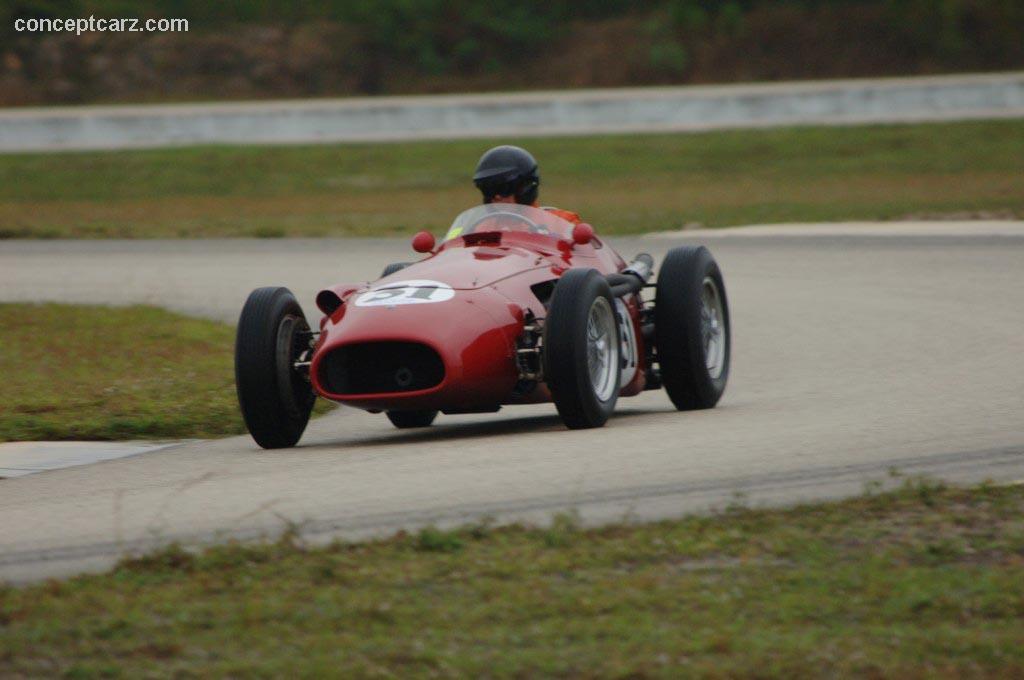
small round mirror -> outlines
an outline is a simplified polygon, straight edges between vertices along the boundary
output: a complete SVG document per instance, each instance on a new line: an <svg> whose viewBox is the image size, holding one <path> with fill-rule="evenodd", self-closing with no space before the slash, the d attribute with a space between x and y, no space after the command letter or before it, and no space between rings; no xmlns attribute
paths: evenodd
<svg viewBox="0 0 1024 680"><path fill-rule="evenodd" d="M420 231L412 238L412 247L417 252L424 253L428 253L432 252L435 246L435 238L430 232L424 231Z"/></svg>
<svg viewBox="0 0 1024 680"><path fill-rule="evenodd" d="M579 245L584 245L590 243L594 237L594 229L590 224L581 222L575 225L572 232L572 237L574 242Z"/></svg>

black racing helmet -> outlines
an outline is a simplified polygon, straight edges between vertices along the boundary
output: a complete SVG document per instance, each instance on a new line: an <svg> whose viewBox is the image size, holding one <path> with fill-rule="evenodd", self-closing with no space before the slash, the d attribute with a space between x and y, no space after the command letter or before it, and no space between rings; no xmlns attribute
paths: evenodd
<svg viewBox="0 0 1024 680"><path fill-rule="evenodd" d="M537 162L529 152L517 146L503 145L490 149L480 158L473 176L474 185L483 193L484 202L488 203L496 196L514 196L517 204L532 205L537 199L540 180Z"/></svg>

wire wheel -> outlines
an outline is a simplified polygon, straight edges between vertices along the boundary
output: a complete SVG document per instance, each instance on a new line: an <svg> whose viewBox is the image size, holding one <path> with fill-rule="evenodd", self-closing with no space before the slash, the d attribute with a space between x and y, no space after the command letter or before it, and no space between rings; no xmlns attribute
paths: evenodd
<svg viewBox="0 0 1024 680"><path fill-rule="evenodd" d="M615 377L619 369L617 360L618 348L616 341L616 329L614 315L605 297L597 297L590 308L587 325L587 358L591 384L598 399L606 402L617 387Z"/></svg>
<svg viewBox="0 0 1024 680"><path fill-rule="evenodd" d="M605 278L595 269L570 269L563 275L555 287L544 326L543 359L545 380L564 424L573 429L599 427L605 424L614 409L618 396L621 371L619 327L611 291Z"/></svg>
<svg viewBox="0 0 1024 680"><path fill-rule="evenodd" d="M682 246L670 250L663 261L658 275L655 305L655 346L661 379L668 395L679 410L707 409L715 406L724 392L730 369L730 315L724 280L717 264L706 247Z"/></svg>
<svg viewBox="0 0 1024 680"><path fill-rule="evenodd" d="M725 363L726 341L724 333L725 323L725 316L721 298L718 287L712 277L706 276L703 281L701 295L701 331L702 343L704 347L706 367L709 375L712 379L720 379Z"/></svg>

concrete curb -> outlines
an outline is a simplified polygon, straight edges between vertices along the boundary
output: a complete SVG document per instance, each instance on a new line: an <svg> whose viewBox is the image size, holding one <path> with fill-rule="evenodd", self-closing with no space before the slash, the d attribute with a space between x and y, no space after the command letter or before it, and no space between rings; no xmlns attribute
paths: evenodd
<svg viewBox="0 0 1024 680"><path fill-rule="evenodd" d="M948 221L908 220L904 221L876 222L783 223L751 225L712 229L703 228L699 229L651 232L641 235L642 239L709 239L801 237L905 238L910 237L930 238L937 237L1024 237L1024 220L964 220Z"/></svg>
<svg viewBox="0 0 1024 680"><path fill-rule="evenodd" d="M152 452L199 441L195 439L187 440L157 441L37 441L6 442L0 443L0 478L19 477L40 472L97 463Z"/></svg>
<svg viewBox="0 0 1024 680"><path fill-rule="evenodd" d="M743 127L883 123L1013 117L1024 117L1024 72L990 74L712 86L697 86L469 95L419 96L169 105L30 108L0 111L0 152L138 148L216 144L292 144L326 142L568 135L608 133L691 131Z"/></svg>

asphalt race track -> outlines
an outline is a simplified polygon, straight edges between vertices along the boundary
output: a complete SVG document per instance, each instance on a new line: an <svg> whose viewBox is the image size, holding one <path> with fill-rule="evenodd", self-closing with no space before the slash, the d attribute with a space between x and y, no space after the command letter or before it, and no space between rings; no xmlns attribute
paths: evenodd
<svg viewBox="0 0 1024 680"><path fill-rule="evenodd" d="M481 519L544 521L558 511L576 509L586 521L665 517L735 502L780 503L858 493L871 481L892 483L894 471L964 482L991 479L1002 484L1024 480L1024 223L900 224L747 229L676 236L610 239L626 258L643 249L656 256L682 241L706 242L724 269L733 316L733 370L726 396L714 411L677 413L661 391L620 401L618 413L603 430L566 431L551 406L511 407L492 415L442 417L427 431L398 432L382 416L341 409L312 423L298 449L262 452L246 437L182 445L123 459L0 481L0 578L15 582L103 567L119 554L177 540L192 542L276 535L291 524L312 540L374 535L431 523L445 526ZM144 302L234 322L250 288L273 284L289 285L313 314L312 296L323 283L374 278L387 262L414 259L405 240L65 241L0 241L0 299L99 303Z"/></svg>

